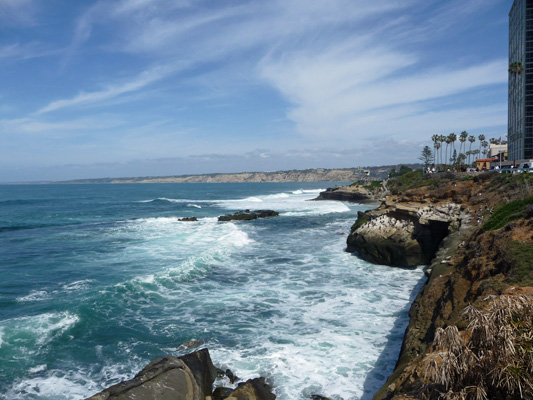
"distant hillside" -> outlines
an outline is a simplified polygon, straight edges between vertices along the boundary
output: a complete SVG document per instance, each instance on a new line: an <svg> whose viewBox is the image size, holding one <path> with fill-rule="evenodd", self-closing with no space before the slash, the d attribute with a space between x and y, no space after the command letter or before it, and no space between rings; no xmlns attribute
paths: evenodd
<svg viewBox="0 0 533 400"><path fill-rule="evenodd" d="M314 169L264 172L225 173L213 174L170 176L156 176L125 178L109 178L74 180L66 181L61 183L87 184L108 183L205 183L262 182L349 182L364 180L377 180L385 178L394 166L363 167L340 169ZM411 167L421 167L417 164L406 164Z"/></svg>

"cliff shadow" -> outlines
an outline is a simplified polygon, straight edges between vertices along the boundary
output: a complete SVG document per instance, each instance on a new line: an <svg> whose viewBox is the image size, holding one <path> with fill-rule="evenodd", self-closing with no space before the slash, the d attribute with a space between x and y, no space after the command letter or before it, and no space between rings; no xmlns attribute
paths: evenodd
<svg viewBox="0 0 533 400"><path fill-rule="evenodd" d="M394 371L399 358L403 341L409 322L409 318L407 318L407 322L402 318L399 315L386 338L387 342L384 348L371 371L368 374L363 385L363 393L359 400L371 400L378 390L383 386ZM402 310L397 313L400 315L408 313L414 300L420 292L427 279L425 274L420 279L412 290L409 296L409 301ZM402 337L398 338L398 331L403 331ZM411 270L414 268L401 268L407 270ZM390 267L394 269L399 267Z"/></svg>

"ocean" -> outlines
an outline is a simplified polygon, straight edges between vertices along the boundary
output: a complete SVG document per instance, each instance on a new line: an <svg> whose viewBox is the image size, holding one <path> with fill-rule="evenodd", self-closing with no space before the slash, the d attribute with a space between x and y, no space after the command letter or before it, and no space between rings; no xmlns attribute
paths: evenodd
<svg viewBox="0 0 533 400"><path fill-rule="evenodd" d="M360 211L370 206L328 201L308 201L332 183L293 183L44 185L1 185L0 192L0 399L82 399L124 379L130 379L151 360L168 354L181 355L191 350L178 350L182 343L195 339L207 347L216 366L230 369L241 379L265 376L281 400L299 400L317 394L336 399L369 399L393 370L408 321L407 310L425 280L423 267L404 269L373 265L345 252L346 235ZM247 209L272 209L280 212L279 217L243 222L218 222L216 216ZM179 222L179 218L197 216L198 222Z"/></svg>

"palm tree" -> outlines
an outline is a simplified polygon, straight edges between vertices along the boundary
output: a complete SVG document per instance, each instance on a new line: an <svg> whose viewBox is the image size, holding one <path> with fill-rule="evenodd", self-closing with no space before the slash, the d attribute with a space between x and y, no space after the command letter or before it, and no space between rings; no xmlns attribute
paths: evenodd
<svg viewBox="0 0 533 400"><path fill-rule="evenodd" d="M444 159L442 156L442 151L444 148L444 143L446 143L446 136L442 135L439 136L440 144L440 163L443 164L444 164L445 157Z"/></svg>
<svg viewBox="0 0 533 400"><path fill-rule="evenodd" d="M441 148L441 143L440 141L436 141L434 147L435 145L435 157L437 160L437 155L438 155L437 151ZM438 159L436 162L437 166L439 164Z"/></svg>
<svg viewBox="0 0 533 400"><path fill-rule="evenodd" d="M471 150L472 144L476 141L476 137L472 135L471 134L468 138L468 140L470 143L469 150L470 154L473 154ZM469 158L469 165L470 163L470 156Z"/></svg>
<svg viewBox="0 0 533 400"><path fill-rule="evenodd" d="M474 161L478 158L477 155L480 154L480 150L476 149L477 150L473 150L472 152L474 156Z"/></svg>
<svg viewBox="0 0 533 400"><path fill-rule="evenodd" d="M460 148L459 152L461 153L461 150L463 144L465 147L464 151L465 149L466 151L466 145L465 143L468 137L468 133L466 131L462 131L459 137L460 144Z"/></svg>
<svg viewBox="0 0 533 400"><path fill-rule="evenodd" d="M482 144L483 150L484 148L483 152L483 156L484 154L485 158L488 152L487 148L489 144L486 140L483 140Z"/></svg>
<svg viewBox="0 0 533 400"><path fill-rule="evenodd" d="M450 133L448 136L448 140L449 140L452 146L452 148L450 152L450 156L451 155L455 152L455 147L454 143L455 143L457 139L457 135L454 133Z"/></svg>
<svg viewBox="0 0 533 400"><path fill-rule="evenodd" d="M438 149L437 144L439 139L439 135L435 134L432 137L433 145L434 149L434 163L438 161L435 161L437 158L437 151Z"/></svg>
<svg viewBox="0 0 533 400"><path fill-rule="evenodd" d="M479 149L481 153L481 149L483 141L485 141L485 136L484 134L480 134L478 137L479 143Z"/></svg>

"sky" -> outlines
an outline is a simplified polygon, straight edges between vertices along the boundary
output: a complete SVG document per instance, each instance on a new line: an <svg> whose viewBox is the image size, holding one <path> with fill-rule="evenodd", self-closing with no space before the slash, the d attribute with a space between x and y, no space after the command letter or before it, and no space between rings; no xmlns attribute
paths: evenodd
<svg viewBox="0 0 533 400"><path fill-rule="evenodd" d="M431 135L466 132L505 138L507 122L508 15L513 0L80 0L0 0L0 182L22 182L87 178L149 176L320 168L343 168L416 162L424 145L431 145Z"/></svg>

